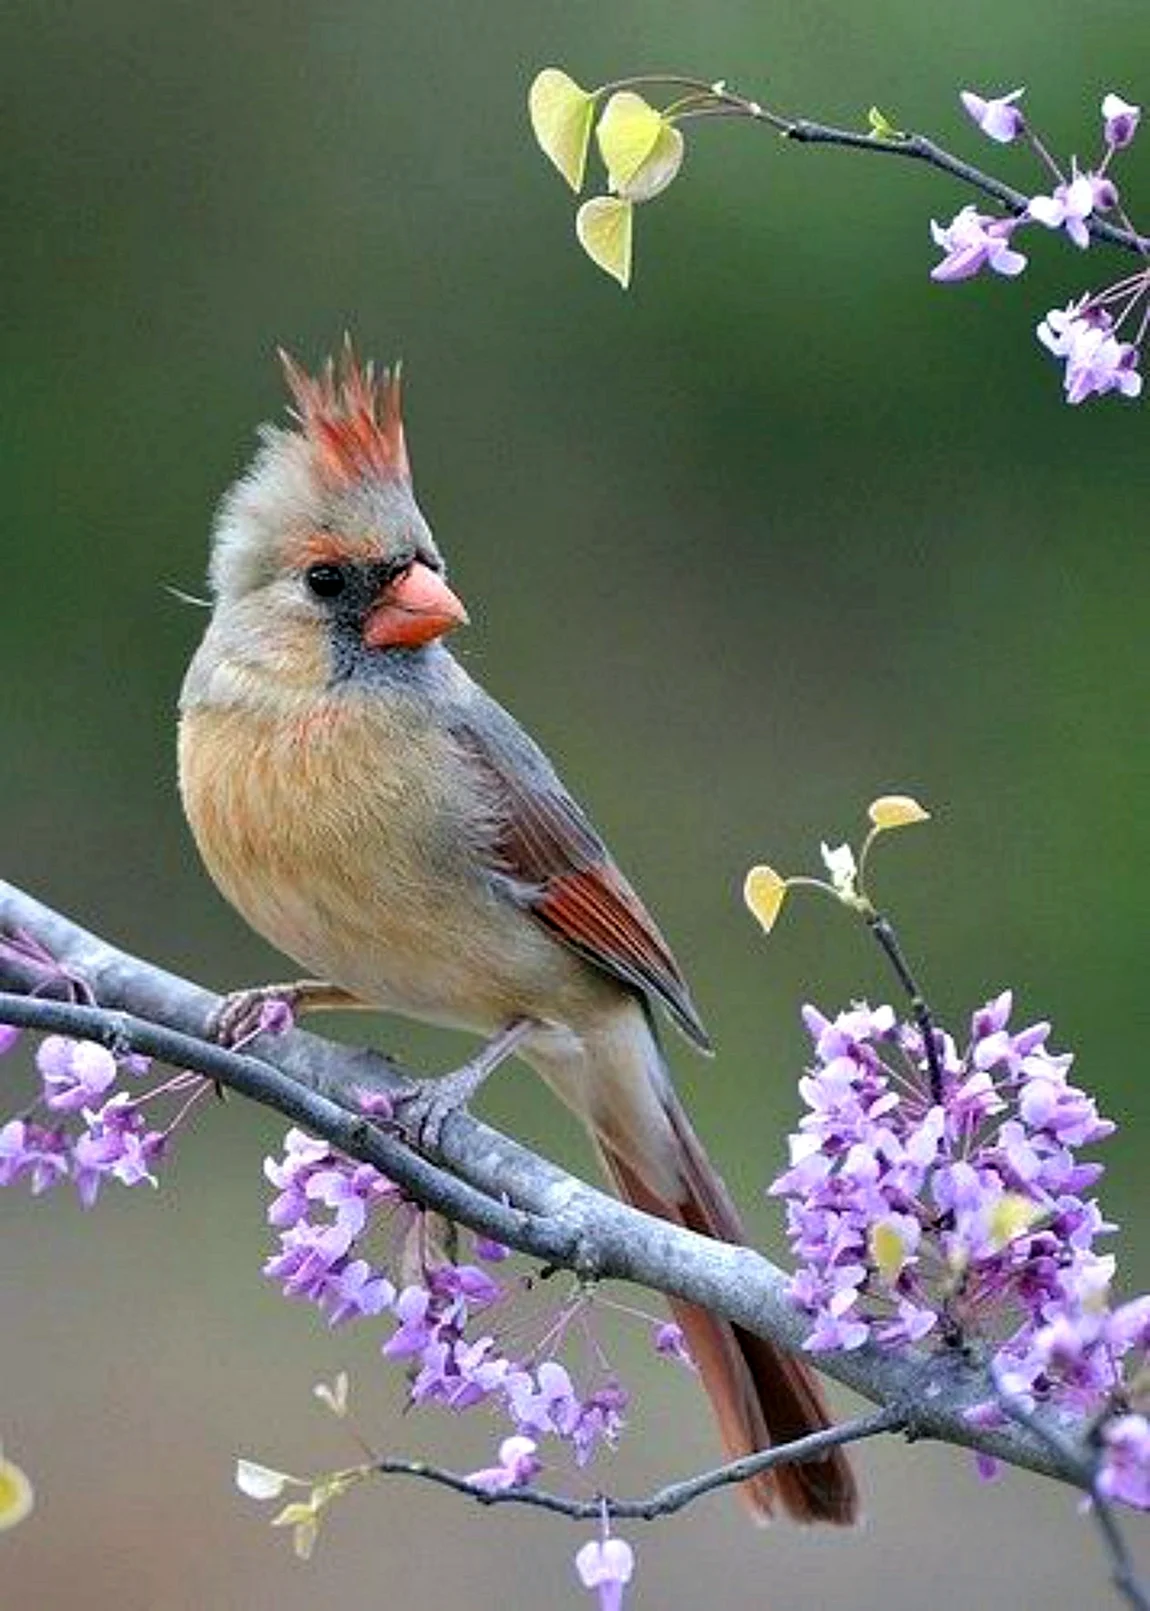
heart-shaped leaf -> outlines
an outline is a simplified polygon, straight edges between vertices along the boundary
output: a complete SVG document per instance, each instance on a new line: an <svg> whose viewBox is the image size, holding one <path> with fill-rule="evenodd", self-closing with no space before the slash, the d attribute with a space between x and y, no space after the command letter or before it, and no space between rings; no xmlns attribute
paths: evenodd
<svg viewBox="0 0 1150 1611"><path fill-rule="evenodd" d="M873 800L868 809L868 815L876 830L887 830L929 820L930 813L912 797L903 795L889 795Z"/></svg>
<svg viewBox="0 0 1150 1611"><path fill-rule="evenodd" d="M581 206L576 217L576 233L582 247L596 264L615 279L625 289L629 286L632 266L632 234L633 210L631 202L615 195L592 198Z"/></svg>
<svg viewBox="0 0 1150 1611"><path fill-rule="evenodd" d="M583 89L567 74L556 68L546 68L537 75L530 88L528 100L532 128L539 145L576 194L582 188L596 97Z"/></svg>
<svg viewBox="0 0 1150 1611"><path fill-rule="evenodd" d="M679 129L671 124L661 120L661 126L653 147L629 180L618 186L619 195L636 204L649 201L666 189L678 173L684 157L685 141Z"/></svg>
<svg viewBox="0 0 1150 1611"><path fill-rule="evenodd" d="M786 881L772 868L766 865L759 865L752 868L747 875L744 886L744 898L747 905L766 933L771 931L782 907L787 891Z"/></svg>
<svg viewBox="0 0 1150 1611"><path fill-rule="evenodd" d="M622 192L651 154L662 131L667 125L661 114L634 91L618 91L609 98L596 131L600 151L608 173L611 189Z"/></svg>

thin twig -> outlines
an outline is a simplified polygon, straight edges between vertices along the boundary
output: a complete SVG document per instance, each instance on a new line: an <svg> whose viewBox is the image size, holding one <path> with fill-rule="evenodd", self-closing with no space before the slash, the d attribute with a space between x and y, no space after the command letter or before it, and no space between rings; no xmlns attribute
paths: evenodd
<svg viewBox="0 0 1150 1611"><path fill-rule="evenodd" d="M1130 1549L1109 1501L1100 1491L1099 1478L1100 1463L1097 1454L1085 1454L1082 1448L1018 1401L999 1390L998 1399L1005 1413L1043 1443L1061 1460L1079 1464L1079 1484L1089 1493L1092 1511L1110 1561L1112 1580L1116 1589L1136 1611L1150 1611L1150 1590L1140 1581Z"/></svg>
<svg viewBox="0 0 1150 1611"><path fill-rule="evenodd" d="M577 1520L599 1520L604 1514L611 1519L651 1521L673 1515L704 1496L786 1465L823 1458L831 1449L905 1428L905 1416L890 1406L872 1414L853 1419L664 1486L645 1497L624 1499L603 1495L585 1501L526 1485L491 1491L480 1489L466 1476L419 1461L384 1458L372 1461L377 1474L415 1477L469 1496L484 1505L517 1504L545 1510Z"/></svg>
<svg viewBox="0 0 1150 1611"><path fill-rule="evenodd" d="M688 75L655 73L617 80L602 87L601 94L624 88L661 86L687 90L708 98L707 104L692 108L686 115L692 118L707 116L737 117L761 123L795 144L853 149L925 164L999 203L1015 216L1023 216L1029 207L1030 196L959 157L928 137L904 130L886 134L843 128L806 118L792 118L772 110L747 97ZM1150 238L1141 236L1132 228L1123 228L1092 214L1084 223L1092 237L1143 256L1150 247Z"/></svg>
<svg viewBox="0 0 1150 1611"><path fill-rule="evenodd" d="M936 1106L942 1104L944 1097L943 1073L936 1038L936 1031L931 1010L920 989L890 921L871 908L865 914L865 920L883 951L890 961L909 1000L913 1016L922 1038L929 1072L931 1099Z"/></svg>

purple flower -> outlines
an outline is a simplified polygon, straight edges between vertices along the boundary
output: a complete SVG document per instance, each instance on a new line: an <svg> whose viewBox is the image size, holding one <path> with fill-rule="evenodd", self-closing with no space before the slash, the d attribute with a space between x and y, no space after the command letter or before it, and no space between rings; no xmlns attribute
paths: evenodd
<svg viewBox="0 0 1150 1611"><path fill-rule="evenodd" d="M864 1345L869 1339L870 1329L867 1323L861 1320L841 1317L820 1311L805 1344L806 1349L811 1352L852 1351Z"/></svg>
<svg viewBox="0 0 1150 1611"><path fill-rule="evenodd" d="M518 1429L522 1432L541 1435L552 1433L565 1436L572 1432L579 1421L582 1407L574 1391L570 1375L562 1364L553 1360L544 1360L537 1369L534 1383L528 1375L511 1393L510 1408Z"/></svg>
<svg viewBox="0 0 1150 1611"><path fill-rule="evenodd" d="M940 283L953 283L973 277L985 267L1006 277L1014 277L1022 272L1027 262L1025 255L1011 248L1010 238L1021 222L1017 219L997 218L980 213L973 205L967 205L945 227L932 219L931 226L932 239L944 252L944 257L931 271L931 278Z"/></svg>
<svg viewBox="0 0 1150 1611"><path fill-rule="evenodd" d="M379 1315L391 1306L395 1298L395 1290L391 1283L364 1259L354 1259L346 1262L328 1278L321 1301L332 1327L354 1317Z"/></svg>
<svg viewBox="0 0 1150 1611"><path fill-rule="evenodd" d="M589 1463L601 1442L612 1448L616 1445L625 1425L624 1413L628 1400L626 1392L618 1382L610 1381L593 1390L583 1401L569 1435L577 1465L581 1467Z"/></svg>
<svg viewBox="0 0 1150 1611"><path fill-rule="evenodd" d="M67 1138L61 1130L52 1130L18 1119L12 1120L0 1127L0 1185L12 1184L23 1175L27 1177L34 1195L39 1195L69 1174L69 1148Z"/></svg>
<svg viewBox="0 0 1150 1611"><path fill-rule="evenodd" d="M1098 1478L1099 1491L1106 1498L1119 1500L1141 1509L1150 1509L1150 1422L1143 1414L1127 1414L1110 1420L1101 1428L1102 1462Z"/></svg>
<svg viewBox="0 0 1150 1611"><path fill-rule="evenodd" d="M460 1384L453 1394L452 1401L454 1405L477 1403L495 1393L509 1396L514 1391L521 1391L530 1381L529 1375L499 1351L492 1336L484 1336L472 1343L456 1342L453 1351L453 1362Z"/></svg>
<svg viewBox="0 0 1150 1611"><path fill-rule="evenodd" d="M144 1182L157 1188L158 1182L151 1167L162 1154L166 1139L161 1133L147 1131L145 1118L126 1093L122 1092L107 1101L99 1111L83 1110L86 1127L72 1147L72 1174L83 1206L88 1209L94 1204L103 1181L110 1176L128 1187Z"/></svg>
<svg viewBox="0 0 1150 1611"><path fill-rule="evenodd" d="M1038 339L1051 353L1065 361L1064 391L1068 402L1077 405L1091 395L1102 395L1115 390L1130 398L1140 396L1143 377L1138 373L1139 351L1133 344L1120 342L1113 332L1112 321L1104 309L1091 309L1084 300L1060 309L1051 310L1037 328Z"/></svg>
<svg viewBox="0 0 1150 1611"><path fill-rule="evenodd" d="M541 1463L537 1457L537 1445L531 1438L517 1435L505 1439L500 1445L497 1465L470 1473L467 1479L473 1486L490 1493L528 1485L541 1470Z"/></svg>
<svg viewBox="0 0 1150 1611"><path fill-rule="evenodd" d="M634 1571L634 1555L630 1546L622 1539L605 1535L602 1539L591 1540L579 1549L575 1557L576 1570L583 1587L597 1592L600 1611L618 1611L623 1602L624 1589L631 1579Z"/></svg>
<svg viewBox="0 0 1150 1611"><path fill-rule="evenodd" d="M971 1035L973 1040L978 1041L1005 1029L1009 1021L1013 1008L1013 992L1008 989L974 1013L971 1020Z"/></svg>
<svg viewBox="0 0 1150 1611"><path fill-rule="evenodd" d="M480 1308L487 1307L504 1296L503 1287L485 1272L474 1265L446 1265L435 1268L429 1279L430 1289L440 1297L465 1299L468 1304Z"/></svg>
<svg viewBox="0 0 1150 1611"><path fill-rule="evenodd" d="M99 1102L117 1078L118 1068L113 1054L101 1045L90 1041L77 1041L60 1035L48 1035L40 1044L36 1053L37 1067L41 1075L47 1105L55 1111L75 1112Z"/></svg>
<svg viewBox="0 0 1150 1611"><path fill-rule="evenodd" d="M401 1358L422 1353L433 1340L433 1324L430 1316L432 1296L425 1288L413 1285L404 1289L395 1302L394 1312L400 1323L396 1331L382 1349L386 1357Z"/></svg>
<svg viewBox="0 0 1150 1611"><path fill-rule="evenodd" d="M351 1238L338 1226L318 1226L301 1221L281 1236L281 1252L265 1262L264 1273L282 1283L286 1297L307 1299L323 1306L344 1265Z"/></svg>
<svg viewBox="0 0 1150 1611"><path fill-rule="evenodd" d="M11 1024L0 1023L0 1056L12 1050L20 1038L21 1032L20 1028Z"/></svg>
<svg viewBox="0 0 1150 1611"><path fill-rule="evenodd" d="M266 1001L261 1005L258 1017L257 1033L266 1033L274 1036L286 1033L295 1028L295 1017L290 1003L282 998L273 998Z"/></svg>
<svg viewBox="0 0 1150 1611"><path fill-rule="evenodd" d="M1107 145L1113 150L1123 149L1132 142L1140 122L1141 110L1139 106L1129 103L1112 91L1103 98L1101 109L1104 122L1104 135Z"/></svg>
<svg viewBox="0 0 1150 1611"><path fill-rule="evenodd" d="M320 1204L334 1212L336 1225L347 1238L348 1246L360 1234L366 1222L370 1182L360 1182L341 1160L336 1160L337 1167L321 1169L310 1175L304 1188L304 1195L310 1204Z"/></svg>
<svg viewBox="0 0 1150 1611"><path fill-rule="evenodd" d="M691 1369L695 1368L694 1362L687 1348L681 1327L674 1323L668 1322L655 1327L652 1341L655 1351L665 1358L676 1360Z"/></svg>
<svg viewBox="0 0 1150 1611"><path fill-rule="evenodd" d="M488 1262L501 1262L510 1257L510 1250L504 1245L485 1236L477 1234L474 1240L474 1247L476 1256Z"/></svg>
<svg viewBox="0 0 1150 1611"><path fill-rule="evenodd" d="M1002 96L988 99L968 90L960 91L960 99L964 108L970 117L987 136L999 143L1011 143L1026 129L1024 114L1015 104L1026 91L1021 88Z"/></svg>
<svg viewBox="0 0 1150 1611"><path fill-rule="evenodd" d="M1120 1356L1135 1346L1144 1352L1150 1352L1150 1295L1146 1295L1120 1306L1106 1318L1106 1343Z"/></svg>
<svg viewBox="0 0 1150 1611"><path fill-rule="evenodd" d="M1074 244L1083 249L1089 245L1090 235L1086 220L1096 211L1106 211L1116 205L1118 197L1117 189L1110 180L1099 174L1079 173L1075 167L1071 181L1058 184L1051 195L1036 195L1029 200L1027 215L1050 229L1063 228Z"/></svg>

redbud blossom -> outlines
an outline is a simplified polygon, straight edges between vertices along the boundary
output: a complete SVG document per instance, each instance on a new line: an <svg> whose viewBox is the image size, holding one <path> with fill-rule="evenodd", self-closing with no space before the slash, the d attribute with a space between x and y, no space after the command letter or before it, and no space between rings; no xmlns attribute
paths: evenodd
<svg viewBox="0 0 1150 1611"><path fill-rule="evenodd" d="M630 1546L620 1538L606 1536L602 1539L591 1540L580 1548L575 1557L575 1565L580 1580L585 1588L597 1591L600 1611L618 1611L622 1605L625 1586L630 1582L634 1568L634 1555Z"/></svg>
<svg viewBox="0 0 1150 1611"><path fill-rule="evenodd" d="M529 1484L542 1468L536 1454L537 1446L534 1440L525 1436L517 1435L505 1439L500 1446L497 1465L470 1473L467 1479L473 1486L489 1493L497 1492Z"/></svg>
<svg viewBox="0 0 1150 1611"><path fill-rule="evenodd" d="M1116 391L1129 398L1139 397L1143 379L1138 371L1139 351L1133 344L1121 342L1114 333L1110 316L1104 309L1090 308L1081 301L1049 312L1036 330L1039 341L1055 356L1065 361L1064 391L1068 402L1077 405L1090 396Z"/></svg>
<svg viewBox="0 0 1150 1611"><path fill-rule="evenodd" d="M1010 246L1010 239L1020 221L1015 219L997 218L980 213L973 205L967 205L945 227L932 219L930 228L933 239L946 255L931 271L931 278L937 282L952 283L972 277L986 267L1003 276L1016 277L1026 267L1027 257Z"/></svg>
<svg viewBox="0 0 1150 1611"><path fill-rule="evenodd" d="M856 1006L831 1021L811 1007L803 1015L814 1045L814 1062L799 1084L807 1110L790 1142L790 1166L769 1189L787 1200L788 1232L799 1267L789 1286L793 1302L811 1318L808 1350L852 1350L868 1342L889 1348L931 1339L982 1343L1002 1394L1028 1407L1039 1402L1085 1418L1097 1416L1125 1394L1127 1377L1150 1350L1150 1298L1109 1308L1114 1260L1095 1251L1095 1240L1112 1230L1089 1193L1102 1167L1078 1160L1077 1149L1105 1139L1115 1128L1068 1077L1072 1058L1049 1050L1047 1023L1010 1031L1011 995L1006 991L974 1015L963 1052L950 1035L935 1030L936 1063L942 1074L942 1101L937 1101L921 1031L886 1007ZM1150 1501L1150 1432L1134 1423L1114 1432L1114 1449L1103 1458L1115 1495L1137 1505ZM993 1401L976 1412L979 1425L1006 1418Z"/></svg>
<svg viewBox="0 0 1150 1611"><path fill-rule="evenodd" d="M1025 130L1025 116L1015 104L1026 91L1020 88L1004 96L987 99L972 91L960 91L960 98L964 108L971 118L988 137L999 143L1011 143Z"/></svg>
<svg viewBox="0 0 1150 1611"><path fill-rule="evenodd" d="M505 1354L490 1330L480 1330L479 1317L508 1303L515 1290L476 1264L452 1261L418 1237L423 1251L414 1269L396 1259L404 1284L401 1291L359 1247L368 1236L401 1244L421 1213L394 1184L368 1165L357 1164L296 1129L287 1134L284 1158L265 1161L265 1173L277 1192L267 1216L280 1235L280 1251L265 1263L265 1273L281 1282L286 1295L316 1303L333 1324L363 1317L389 1316L394 1326L381 1351L386 1358L409 1363L411 1402L464 1411L481 1404L504 1411L516 1435L502 1444L498 1462L473 1476L476 1482L509 1486L528 1480L528 1465L539 1439L550 1436L566 1443L577 1465L585 1465L601 1444L613 1445L621 1434L627 1395L612 1377L581 1390L554 1354L566 1327L563 1315L550 1326L547 1354L539 1348L518 1359ZM479 1238L476 1250L488 1260L507 1251ZM499 1477L513 1468L520 1475Z"/></svg>
<svg viewBox="0 0 1150 1611"><path fill-rule="evenodd" d="M1089 245L1090 235L1085 221L1097 209L1113 205L1117 198L1116 189L1107 181L1101 181L1107 188L1100 192L1096 192L1094 175L1075 172L1070 183L1059 183L1051 195L1037 195L1031 198L1028 207L1028 216L1050 229L1062 228L1077 247L1084 249Z"/></svg>
<svg viewBox="0 0 1150 1611"><path fill-rule="evenodd" d="M1141 115L1140 107L1127 102L1115 93L1110 91L1103 99L1101 109L1104 122L1104 135L1107 145L1114 150L1123 149L1131 143L1137 130Z"/></svg>

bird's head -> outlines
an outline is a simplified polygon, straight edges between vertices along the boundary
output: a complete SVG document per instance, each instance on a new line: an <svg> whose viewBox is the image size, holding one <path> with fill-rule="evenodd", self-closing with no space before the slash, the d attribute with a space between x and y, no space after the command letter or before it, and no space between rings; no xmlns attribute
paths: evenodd
<svg viewBox="0 0 1150 1611"><path fill-rule="evenodd" d="M280 354L292 399L292 428L264 427L256 461L222 501L214 532L211 571L217 616L258 637L266 649L288 658L328 659L349 666L372 656L419 650L467 621L466 610L444 580L444 564L413 493L402 424L399 368L376 375L371 364L361 365L347 339L338 366L330 359L314 378L285 353Z"/></svg>

